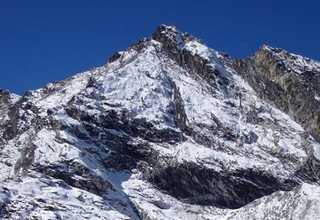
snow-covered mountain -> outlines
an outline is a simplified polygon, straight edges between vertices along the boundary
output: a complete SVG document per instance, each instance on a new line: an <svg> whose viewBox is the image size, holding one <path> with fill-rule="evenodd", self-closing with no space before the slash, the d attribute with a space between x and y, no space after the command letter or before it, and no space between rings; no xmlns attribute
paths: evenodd
<svg viewBox="0 0 320 220"><path fill-rule="evenodd" d="M76 75L66 80L47 84L44 88L28 92L21 97L0 89L0 215L2 219L196 219L318 219L320 212L320 188L318 183L320 176L320 63L285 51L281 49L262 46L255 55L245 60L235 59L209 48L200 40L171 26L160 25L152 36L141 40L125 51L117 53L111 57L106 65Z"/></svg>

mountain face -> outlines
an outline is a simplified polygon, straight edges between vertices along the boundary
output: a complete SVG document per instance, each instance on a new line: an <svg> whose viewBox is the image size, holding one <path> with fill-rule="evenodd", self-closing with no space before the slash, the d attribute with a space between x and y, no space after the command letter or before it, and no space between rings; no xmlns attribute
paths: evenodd
<svg viewBox="0 0 320 220"><path fill-rule="evenodd" d="M288 52L281 49L262 46L255 55L245 60L232 58L225 54L209 48L200 40L171 26L160 25L152 36L141 40L125 51L117 53L109 59L106 65L76 75L66 80L47 84L44 88L28 92L21 97L0 89L0 215L2 219L318 219L320 212L320 143L320 63Z"/></svg>

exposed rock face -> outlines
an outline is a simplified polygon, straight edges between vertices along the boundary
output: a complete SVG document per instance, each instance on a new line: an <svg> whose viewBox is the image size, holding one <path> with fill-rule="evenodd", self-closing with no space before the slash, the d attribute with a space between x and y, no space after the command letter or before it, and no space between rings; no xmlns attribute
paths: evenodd
<svg viewBox="0 0 320 220"><path fill-rule="evenodd" d="M312 134L314 138L320 141L320 98L319 100L320 88L319 86L320 82L320 64L309 59L298 56L277 48L271 48L267 46L263 46L253 57L246 60L238 62L238 72L243 74L252 87L263 97L270 100L276 104L278 108L295 118L304 128L304 129Z"/></svg>
<svg viewBox="0 0 320 220"><path fill-rule="evenodd" d="M151 37L142 39L124 52L118 52L108 60L107 64L62 81L48 84L44 88L28 92L21 98L0 89L0 168L0 216L4 219L35 218L68 219L72 218L89 219L260 219L270 218L283 219L299 217L312 220L317 218L320 189L318 185L320 164L319 125L319 81L320 63L277 49L264 46L252 57L245 60L237 60L207 47L202 41L171 26L161 25ZM307 205L296 205L298 198Z"/></svg>
<svg viewBox="0 0 320 220"><path fill-rule="evenodd" d="M260 172L252 169L236 171L230 173L226 170L220 171L218 172L212 169L205 168L193 163L186 163L174 166L166 167L165 169L157 168L150 181L157 186L166 190L176 197L181 199L185 202L193 204L208 205L213 205L222 208L230 208L232 209L239 208L258 198L272 193L279 190L292 190L297 183L289 181L280 182L270 174Z"/></svg>
<svg viewBox="0 0 320 220"><path fill-rule="evenodd" d="M0 144L4 144L4 136L3 134L6 129L10 126L8 114L13 111L9 111L14 107L12 106L18 101L19 97L19 96L16 95L9 92L10 91L0 89Z"/></svg>

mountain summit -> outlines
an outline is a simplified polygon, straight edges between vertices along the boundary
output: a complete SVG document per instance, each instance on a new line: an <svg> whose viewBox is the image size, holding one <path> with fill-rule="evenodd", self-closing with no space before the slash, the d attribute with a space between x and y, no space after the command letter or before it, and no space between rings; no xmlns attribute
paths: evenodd
<svg viewBox="0 0 320 220"><path fill-rule="evenodd" d="M105 65L77 75L62 81L47 84L44 88L27 92L21 97L0 89L0 218L8 219L318 219L320 208L320 143L320 63L288 52L282 49L262 46L256 54L246 59L234 59L205 45L201 40L172 26L160 25L152 36L141 40L126 50L113 55Z"/></svg>

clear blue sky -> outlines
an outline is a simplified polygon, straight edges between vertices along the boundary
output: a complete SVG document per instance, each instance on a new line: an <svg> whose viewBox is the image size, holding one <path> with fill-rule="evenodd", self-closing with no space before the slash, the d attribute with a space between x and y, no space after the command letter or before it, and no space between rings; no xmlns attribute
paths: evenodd
<svg viewBox="0 0 320 220"><path fill-rule="evenodd" d="M95 0L0 0L0 88L8 89L16 93L21 94L28 90L38 88L49 82L63 79L76 73L84 71L94 67L103 65L108 57L119 50L123 50L142 37L151 35L160 23L171 24L176 24L179 29L190 33L205 41L207 45L217 50L225 52L234 57L246 57L252 54L263 44L279 47L320 61L320 0L314 0L194 0L129 0L125 1Z"/></svg>

